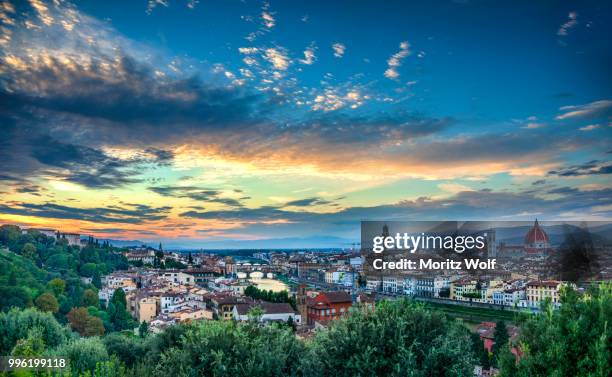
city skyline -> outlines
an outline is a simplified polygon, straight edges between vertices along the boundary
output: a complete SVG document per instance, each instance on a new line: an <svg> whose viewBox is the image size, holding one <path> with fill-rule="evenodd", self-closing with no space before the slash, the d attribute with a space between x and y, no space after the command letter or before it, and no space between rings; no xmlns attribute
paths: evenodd
<svg viewBox="0 0 612 377"><path fill-rule="evenodd" d="M0 140L0 223L82 232L105 238L194 245L213 244L224 245L252 241L263 247L287 240L305 247L350 247L343 243L358 239L360 220L599 220L612 219L611 157L612 97L610 81L610 4L595 2L513 2L492 4L478 1L388 2L384 5L368 2L155 1L142 2L2 2L0 9L0 114L3 136Z"/></svg>

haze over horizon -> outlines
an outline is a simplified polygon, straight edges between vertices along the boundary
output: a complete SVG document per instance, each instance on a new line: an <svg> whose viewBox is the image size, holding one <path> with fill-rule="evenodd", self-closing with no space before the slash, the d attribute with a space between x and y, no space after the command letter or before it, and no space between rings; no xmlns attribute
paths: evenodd
<svg viewBox="0 0 612 377"><path fill-rule="evenodd" d="M386 2L382 4L369 1L308 2L216 1L82 2L29 0L0 2L0 223L82 232L100 238L186 245L233 245L245 242L269 248L281 242L308 247L346 247L359 238L360 220L612 220L612 96L610 32L612 4L597 1L488 3L479 1Z"/></svg>

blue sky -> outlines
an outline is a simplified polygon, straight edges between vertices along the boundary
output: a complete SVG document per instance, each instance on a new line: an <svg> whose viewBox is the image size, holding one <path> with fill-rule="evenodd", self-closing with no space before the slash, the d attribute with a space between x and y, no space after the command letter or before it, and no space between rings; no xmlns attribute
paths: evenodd
<svg viewBox="0 0 612 377"><path fill-rule="evenodd" d="M358 239L359 220L432 219L566 219L581 220L610 219L612 211L610 147L612 103L610 33L612 14L609 3L594 1L573 2L395 1L193 1L83 2L3 1L0 16L2 121L5 125L0 161L0 221L29 226L48 226L106 237L172 242L183 245L219 245L284 238L309 246L337 246L332 239Z"/></svg>

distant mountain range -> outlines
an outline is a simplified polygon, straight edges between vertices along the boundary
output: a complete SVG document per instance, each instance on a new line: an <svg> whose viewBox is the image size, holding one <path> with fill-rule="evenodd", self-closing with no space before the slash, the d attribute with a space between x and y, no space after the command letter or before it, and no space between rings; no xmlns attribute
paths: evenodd
<svg viewBox="0 0 612 377"><path fill-rule="evenodd" d="M356 241L334 236L315 236L302 238L297 237L251 240L234 240L206 241L181 239L169 240L162 240L162 245L165 250L193 250L200 249L211 250L264 249L332 249L350 248ZM157 248L160 242L148 242L137 240L128 240L100 239L100 242L107 241L112 245L116 247L125 247L145 245Z"/></svg>

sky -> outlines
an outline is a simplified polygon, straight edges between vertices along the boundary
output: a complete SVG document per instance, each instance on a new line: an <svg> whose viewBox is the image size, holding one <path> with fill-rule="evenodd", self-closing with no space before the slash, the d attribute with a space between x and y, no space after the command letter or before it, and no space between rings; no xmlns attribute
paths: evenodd
<svg viewBox="0 0 612 377"><path fill-rule="evenodd" d="M229 0L75 1L1 1L0 5L0 223L62 230L121 240L138 240L178 247L349 247L358 240L361 220L612 220L612 51L611 47L612 3L597 1L271 1Z"/></svg>

